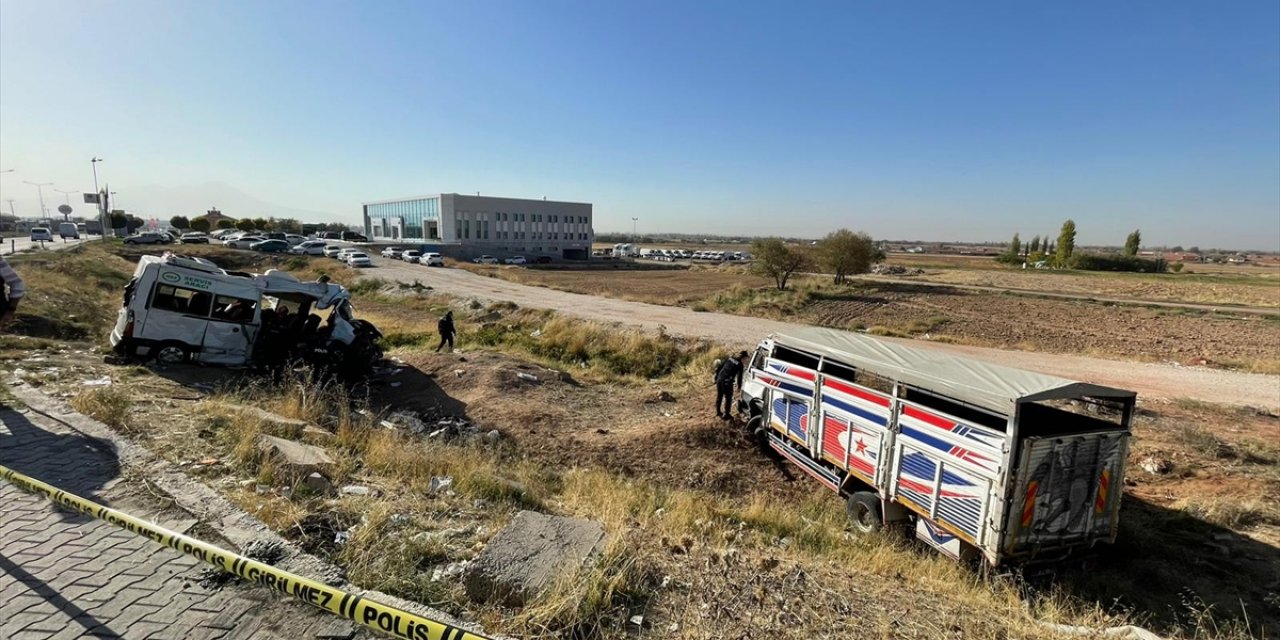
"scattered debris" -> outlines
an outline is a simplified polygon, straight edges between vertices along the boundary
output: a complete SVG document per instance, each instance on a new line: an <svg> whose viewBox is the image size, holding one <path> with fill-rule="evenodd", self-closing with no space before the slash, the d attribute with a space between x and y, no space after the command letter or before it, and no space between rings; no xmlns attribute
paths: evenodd
<svg viewBox="0 0 1280 640"><path fill-rule="evenodd" d="M333 489L332 483L323 475L317 472L312 472L303 481L304 486L318 494L324 495L330 493Z"/></svg>
<svg viewBox="0 0 1280 640"><path fill-rule="evenodd" d="M428 494L433 495L452 486L454 481L453 476L433 476L429 482Z"/></svg>
<svg viewBox="0 0 1280 640"><path fill-rule="evenodd" d="M539 382L538 377L531 374L526 373L522 372L517 372L516 377L522 380L535 383Z"/></svg>
<svg viewBox="0 0 1280 640"><path fill-rule="evenodd" d="M464 583L468 596L477 601L497 601L509 606L520 606L540 593L555 580L577 570L604 548L605 532L601 523L583 519L547 515L530 511L520 511L512 522L495 536L466 572Z"/></svg>
<svg viewBox="0 0 1280 640"><path fill-rule="evenodd" d="M109 376L105 376L101 378L91 379L82 381L81 385L89 387L102 386L109 386L113 383Z"/></svg>
<svg viewBox="0 0 1280 640"><path fill-rule="evenodd" d="M461 576L467 569L471 565L471 561L463 560L464 561L454 562L449 564L444 567L438 567L433 570L431 581L436 582L445 579L452 579Z"/></svg>
<svg viewBox="0 0 1280 640"><path fill-rule="evenodd" d="M1153 456L1149 456L1140 462L1140 467L1152 475L1163 475L1168 473L1172 470L1173 466L1172 462L1166 459Z"/></svg>
<svg viewBox="0 0 1280 640"><path fill-rule="evenodd" d="M371 494L371 490L369 487L361 485L346 485L341 488L340 492L344 495L363 496L367 496Z"/></svg>
<svg viewBox="0 0 1280 640"><path fill-rule="evenodd" d="M401 513L395 513L389 518L391 526L403 526L411 522L412 518L410 515Z"/></svg>
<svg viewBox="0 0 1280 640"><path fill-rule="evenodd" d="M925 273L923 269L915 268L909 268L897 265L877 264L871 268L871 273L877 275L920 275Z"/></svg>
<svg viewBox="0 0 1280 640"><path fill-rule="evenodd" d="M251 559L270 565L274 565L281 560L287 555L287 550L284 544L276 540L256 539L247 544L242 553Z"/></svg>
<svg viewBox="0 0 1280 640"><path fill-rule="evenodd" d="M665 390L660 390L652 397L646 400L646 403L652 404L662 402L676 402L676 398L672 394Z"/></svg>
<svg viewBox="0 0 1280 640"><path fill-rule="evenodd" d="M645 616L641 615L630 616L629 620L630 624L637 626L643 626L644 622L644 617Z"/></svg>
<svg viewBox="0 0 1280 640"><path fill-rule="evenodd" d="M488 444L495 444L501 439L502 435L499 430L494 429L489 431L484 434L484 441Z"/></svg>

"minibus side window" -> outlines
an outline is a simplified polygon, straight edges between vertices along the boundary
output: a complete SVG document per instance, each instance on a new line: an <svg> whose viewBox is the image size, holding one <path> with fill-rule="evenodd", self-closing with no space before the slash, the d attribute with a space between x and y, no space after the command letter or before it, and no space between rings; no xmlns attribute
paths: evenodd
<svg viewBox="0 0 1280 640"><path fill-rule="evenodd" d="M208 316L211 297L208 293L166 284L157 284L152 294L150 308L154 310L162 310L185 314L204 316Z"/></svg>
<svg viewBox="0 0 1280 640"><path fill-rule="evenodd" d="M220 295L215 298L213 307L212 318L216 320L244 323L253 322L258 301Z"/></svg>

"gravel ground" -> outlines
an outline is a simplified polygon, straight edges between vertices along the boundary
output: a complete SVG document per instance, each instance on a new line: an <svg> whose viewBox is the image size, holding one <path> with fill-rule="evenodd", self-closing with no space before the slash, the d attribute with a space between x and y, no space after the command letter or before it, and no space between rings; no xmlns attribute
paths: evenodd
<svg viewBox="0 0 1280 640"><path fill-rule="evenodd" d="M642 303L563 292L545 288L522 285L453 268L430 268L374 257L376 267L363 272L361 277L376 277L407 282L418 281L454 296L490 301L509 301L524 307L550 309L591 320L622 323L655 330L660 326L672 334L716 340L747 349L766 335L803 326L797 324ZM1280 411L1280 377L1187 366L1101 359L1067 354L1049 354L930 342L927 347L997 364L1134 390L1143 396L1162 398L1189 398L1209 402L1255 406ZM886 339L920 346L921 341Z"/></svg>

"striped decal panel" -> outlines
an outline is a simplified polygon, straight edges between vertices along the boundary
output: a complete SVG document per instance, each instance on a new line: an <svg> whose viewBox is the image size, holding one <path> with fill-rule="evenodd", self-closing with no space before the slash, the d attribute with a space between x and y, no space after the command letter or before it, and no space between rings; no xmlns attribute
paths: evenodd
<svg viewBox="0 0 1280 640"><path fill-rule="evenodd" d="M869 484L875 484L876 472L878 464L882 437L879 431L846 421L838 417L827 415L823 423L823 453L840 468L845 468L846 456L848 460L848 470L857 474Z"/></svg>
<svg viewBox="0 0 1280 640"><path fill-rule="evenodd" d="M1002 459L1005 434L988 428L966 423L948 415L904 403L899 416L902 439L945 456L960 467L984 477L993 479L998 475Z"/></svg>
<svg viewBox="0 0 1280 640"><path fill-rule="evenodd" d="M808 404L804 402L790 399L785 397L774 398L772 405L771 425L778 430L786 432L803 443L807 442L807 437L809 418Z"/></svg>
<svg viewBox="0 0 1280 640"><path fill-rule="evenodd" d="M975 542L981 538L981 525L983 501L988 499L990 483L986 480L961 471L954 462L935 459L934 454L904 447L896 485L898 493L925 511L922 515L929 517L936 501L936 520L959 530L971 541ZM943 465L940 488L935 492L934 484L939 464Z"/></svg>

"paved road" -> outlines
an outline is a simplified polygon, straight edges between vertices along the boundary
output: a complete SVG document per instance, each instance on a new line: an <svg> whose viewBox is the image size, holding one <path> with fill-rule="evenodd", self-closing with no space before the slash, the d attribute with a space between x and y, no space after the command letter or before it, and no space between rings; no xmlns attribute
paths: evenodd
<svg viewBox="0 0 1280 640"><path fill-rule="evenodd" d="M453 268L429 268L375 256L376 268L363 271L361 277L378 277L408 282L416 280L455 296L495 301L505 300L530 308L550 309L592 320L623 323L653 330L661 326L670 334L715 340L748 348L770 333L784 332L804 325L725 314L698 312L683 307L665 306L571 293L514 283ZM1175 365L1109 360L1064 354L1048 354L929 342L922 346L1007 366L1133 390L1148 398L1188 398L1205 401L1280 409L1280 377ZM921 346L923 341L891 340Z"/></svg>
<svg viewBox="0 0 1280 640"><path fill-rule="evenodd" d="M287 600L268 590L232 584L216 590L201 587L197 577L204 564L103 522L55 506L0 480L0 639L19 640L54 638L198 639L315 638L318 632L347 623L299 603ZM61 422L29 410L0 409L0 463L31 476L178 531L188 531L197 521L146 491L140 483L123 475L112 444L86 435ZM224 543L200 534L214 544Z"/></svg>
<svg viewBox="0 0 1280 640"><path fill-rule="evenodd" d="M98 236L87 237L83 236L80 240L64 240L55 236L53 241L44 243L32 242L28 236L5 237L0 248L0 254L9 255L13 253L26 251L34 249L57 250L92 240L100 240Z"/></svg>

